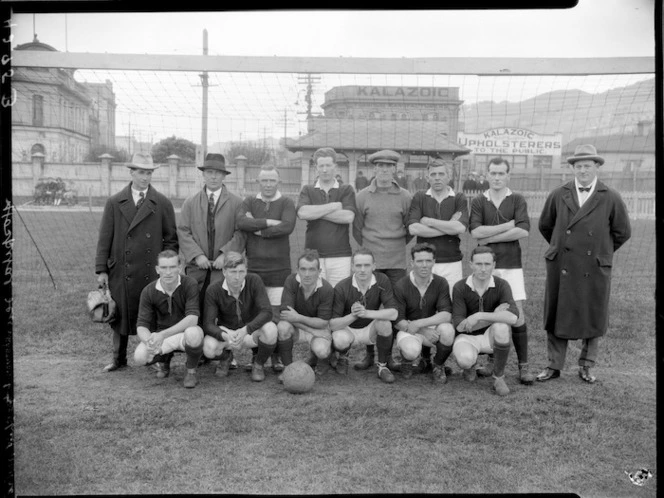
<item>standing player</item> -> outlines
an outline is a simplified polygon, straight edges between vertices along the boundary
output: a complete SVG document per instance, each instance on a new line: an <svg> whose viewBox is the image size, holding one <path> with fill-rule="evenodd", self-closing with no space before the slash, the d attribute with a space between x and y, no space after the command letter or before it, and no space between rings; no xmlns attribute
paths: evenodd
<svg viewBox="0 0 664 498"><path fill-rule="evenodd" d="M249 262L249 271L258 275L265 285L273 312L273 322L278 322L284 282L291 272L291 266L289 236L294 230L296 218L295 206L293 200L282 195L279 190L280 178L278 170L272 166L263 166L257 178L260 189L259 194L246 197L243 204L245 215L239 219L238 226L246 235L246 255ZM283 371L283 365L275 353L272 358L272 367L277 372Z"/></svg>
<svg viewBox="0 0 664 498"><path fill-rule="evenodd" d="M332 310L334 291L332 287L321 275L318 253L314 250L306 249L298 260L297 272L286 279L282 296L280 319L277 325L278 335L278 346L283 364L286 366L292 362L292 351L294 343L308 343L310 347L310 356L307 362L314 368L320 363L319 373L323 373L327 368L326 362L332 353L329 321L332 315Z"/></svg>
<svg viewBox="0 0 664 498"><path fill-rule="evenodd" d="M491 188L472 199L470 218L470 232L480 245L488 245L495 254L495 264L494 275L501 277L508 282L518 309L518 320L512 327L512 339L517 357L521 384L532 385L535 376L529 371L528 358L528 341L523 302L526 298L524 278L521 257L521 249L519 240L528 236L530 225L525 198L521 195L513 192L508 188L510 166L507 160L500 157L490 159L488 166L488 175ZM486 376L490 375L490 362L487 370L479 373Z"/></svg>
<svg viewBox="0 0 664 498"><path fill-rule="evenodd" d="M350 260L352 252L349 239L349 227L354 221L356 209L355 202L355 193L349 184L340 185L335 178L337 168L336 153L332 148L327 147L316 150L312 158L316 166L318 178L314 186L304 185L300 193L297 211L298 218L308 221L305 237L305 248L316 250L320 256L321 277L328 281L333 287L341 280L350 276L351 270Z"/></svg>
<svg viewBox="0 0 664 498"><path fill-rule="evenodd" d="M400 158L400 154L390 150L382 150L370 155L368 159L374 166L374 177L369 186L356 194L357 210L353 226L353 236L359 245L370 250L375 257L375 267L387 276L393 287L406 273L406 246L411 237L406 228L412 196L408 191L400 187L394 178L395 171ZM370 368L374 362L374 345L367 345L365 358L358 364L354 365L354 369L363 370ZM387 358L391 369L398 370L398 365L393 362L391 352Z"/></svg>
<svg viewBox="0 0 664 498"><path fill-rule="evenodd" d="M424 346L437 348L434 360L433 375L434 381L443 384L447 381L444 364L451 353L455 335L454 327L451 323L451 314L452 308L448 283L445 278L434 274L432 270L435 263L435 247L427 243L418 243L411 250L412 264L413 270L399 281L394 288L394 294L397 304L398 315L396 327L399 331L396 340L403 359L401 370L405 378L412 376L412 364L420 355Z"/></svg>
<svg viewBox="0 0 664 498"><path fill-rule="evenodd" d="M551 192L546 201L539 222L539 230L550 245L545 254L547 276L544 309L544 327L547 332L548 367L536 377L538 381L545 381L559 377L565 361L568 340L582 339L583 345L578 361L580 378L587 383L595 383L596 377L590 373L597 359L599 338L605 334L608 326L611 270L613 255L631 236L631 227L626 207L618 192L608 187L597 178L599 168L605 160L598 155L594 146L586 144L577 147L573 156L566 159L576 178Z"/></svg>
<svg viewBox="0 0 664 498"><path fill-rule="evenodd" d="M219 361L214 374L220 377L227 377L231 361L231 350L239 350L245 348L256 348L257 352L252 360L251 379L257 382L265 380L264 365L274 350L277 340L277 326L271 321L272 311L265 287L261 279L255 274L247 272L247 261L244 255L234 252L228 252L224 258L223 271L224 279L209 286L206 295L203 328L205 333L204 344L204 353L207 358Z"/></svg>
<svg viewBox="0 0 664 498"><path fill-rule="evenodd" d="M369 249L359 248L352 257L353 275L343 280L335 286L332 318L330 322L334 350L340 352L336 368L338 373L346 375L348 370L348 357L350 348L356 341L365 345L377 345L378 353L378 376L383 382L392 383L395 379L387 364L392 346L392 321L397 319L398 314L390 282L383 273L375 271L376 267L373 255Z"/></svg>
<svg viewBox="0 0 664 498"><path fill-rule="evenodd" d="M489 246L476 246L471 253L470 262L473 273L467 279L456 282L453 292L453 323L458 334L454 341L453 351L457 364L464 370L463 374L465 379L471 382L476 379L476 364L479 353L495 354L495 362L493 370L494 388L497 394L503 396L509 394L509 389L504 380L504 371L510 348L511 325L516 322L518 311L512 296L509 284L506 280L493 275L495 264L495 255Z"/></svg>
<svg viewBox="0 0 664 498"><path fill-rule="evenodd" d="M166 249L178 250L178 244L174 209L171 201L150 185L153 172L158 166L154 165L151 154L135 153L128 165L132 181L125 188L107 200L101 220L95 262L98 285L107 285L117 305L118 318L110 323L113 333L113 361L104 368L105 373L127 367L127 348L129 335L135 335L141 291L148 284L158 278L155 269L155 255Z"/></svg>
<svg viewBox="0 0 664 498"><path fill-rule="evenodd" d="M160 278L145 287L141 293L137 323L137 334L141 341L133 354L137 364L142 365L155 363L158 371L157 378L169 377L170 369L170 361L175 351L184 351L187 357L186 362L187 373L184 379L184 388L194 388L198 382L196 369L203 352L203 342L204 334L202 328L198 326L199 312L198 285L194 279L180 274L181 266L178 254L172 250L166 250L159 253L155 269Z"/></svg>
<svg viewBox="0 0 664 498"><path fill-rule="evenodd" d="M436 159L427 166L427 178L431 187L425 192L416 192L410 207L407 224L410 234L417 237L417 243L427 242L434 246L436 258L433 273L445 278L449 285L449 294L451 294L454 284L462 279L463 273L462 254L460 248L460 240L459 235L466 231L469 223L468 203L464 193L456 193L449 185L450 179L451 165L440 159ZM427 371L431 369L430 350L425 346L423 350L423 360L422 370Z"/></svg>

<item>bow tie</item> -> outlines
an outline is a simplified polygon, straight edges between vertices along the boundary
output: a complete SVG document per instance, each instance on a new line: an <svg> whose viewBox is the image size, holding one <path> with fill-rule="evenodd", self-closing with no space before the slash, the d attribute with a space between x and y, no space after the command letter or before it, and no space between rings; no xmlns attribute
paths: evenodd
<svg viewBox="0 0 664 498"><path fill-rule="evenodd" d="M590 192L591 188L592 187L579 187L579 192Z"/></svg>

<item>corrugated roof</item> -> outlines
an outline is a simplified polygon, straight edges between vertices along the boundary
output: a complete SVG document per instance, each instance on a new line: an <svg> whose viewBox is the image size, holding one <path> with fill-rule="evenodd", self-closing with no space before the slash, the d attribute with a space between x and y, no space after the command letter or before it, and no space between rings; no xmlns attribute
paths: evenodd
<svg viewBox="0 0 664 498"><path fill-rule="evenodd" d="M563 148L562 155L565 156L573 155L575 149L578 145L585 144L590 144L594 145L600 155L605 153L620 152L645 153L655 153L655 138L653 132L647 135L618 135L618 134L599 136L577 138L567 143Z"/></svg>
<svg viewBox="0 0 664 498"><path fill-rule="evenodd" d="M312 120L314 131L288 143L287 148L292 151L297 151L305 149L316 149L320 147L331 147L337 150L353 150L370 152L385 149L390 149L401 152L447 152L459 155L469 153L470 149L459 145L444 135L448 128L445 123L433 121L404 121L321 118Z"/></svg>

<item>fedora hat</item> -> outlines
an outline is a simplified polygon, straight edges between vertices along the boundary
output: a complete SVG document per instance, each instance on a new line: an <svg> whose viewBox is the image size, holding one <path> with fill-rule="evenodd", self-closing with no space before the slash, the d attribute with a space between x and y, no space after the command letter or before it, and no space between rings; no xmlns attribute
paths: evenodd
<svg viewBox="0 0 664 498"><path fill-rule="evenodd" d="M208 153L206 156L202 166L198 166L199 170L203 171L207 169L211 169L224 172L224 173L228 174L232 173L225 168L225 159L222 154L214 153Z"/></svg>
<svg viewBox="0 0 664 498"><path fill-rule="evenodd" d="M134 153L131 159L131 162L126 165L130 168L135 168L149 170L153 170L158 169L159 165L154 165L152 155L148 153Z"/></svg>
<svg viewBox="0 0 664 498"><path fill-rule="evenodd" d="M601 165L604 164L604 158L598 155L596 149L593 145L589 144L581 144L583 145L578 145L575 149L574 155L569 157L566 159L568 163L573 164L577 161L582 160L593 160L597 162Z"/></svg>

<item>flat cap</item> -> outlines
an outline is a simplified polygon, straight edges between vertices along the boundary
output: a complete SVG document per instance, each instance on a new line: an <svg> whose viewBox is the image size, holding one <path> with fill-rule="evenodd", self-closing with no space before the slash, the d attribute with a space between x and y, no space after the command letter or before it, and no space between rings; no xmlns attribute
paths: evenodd
<svg viewBox="0 0 664 498"><path fill-rule="evenodd" d="M396 165L399 161L401 156L397 152L390 150L382 150L374 153L369 156L368 159L372 164L379 163L390 163Z"/></svg>

